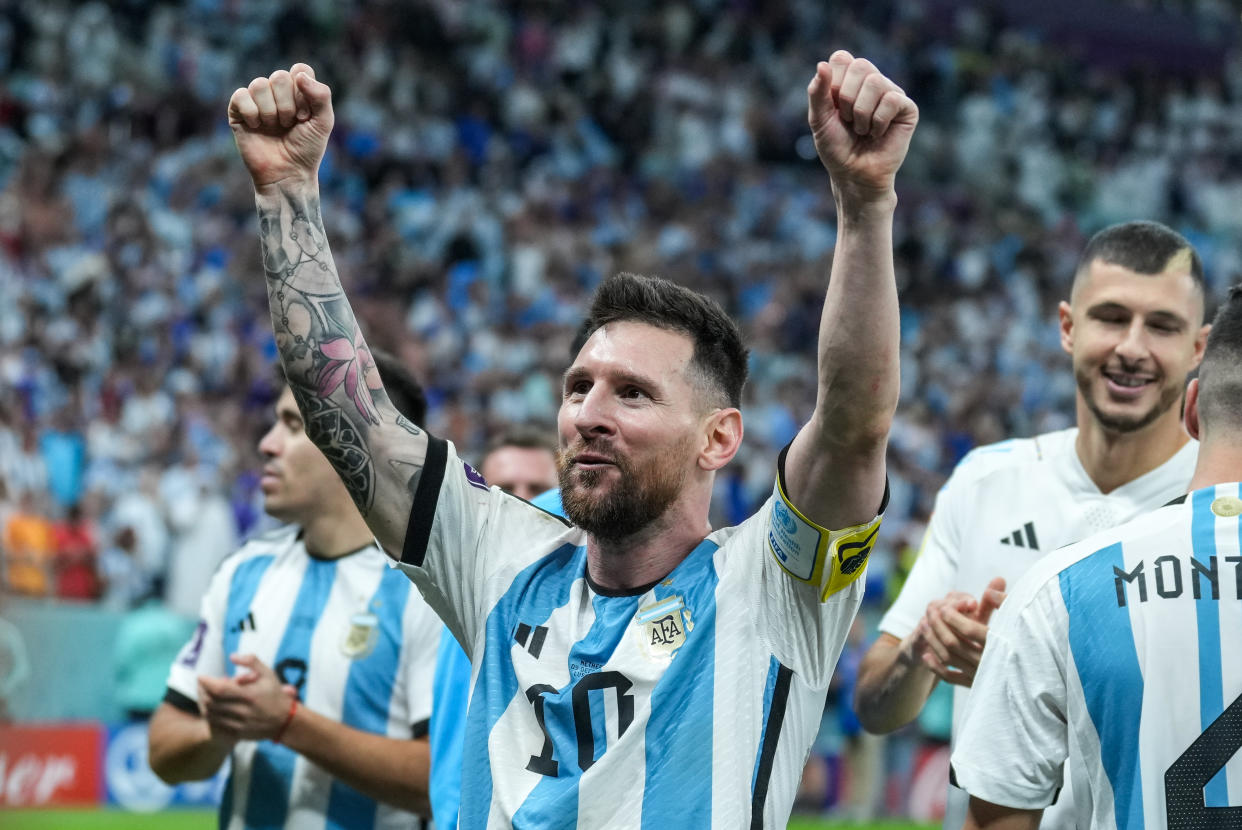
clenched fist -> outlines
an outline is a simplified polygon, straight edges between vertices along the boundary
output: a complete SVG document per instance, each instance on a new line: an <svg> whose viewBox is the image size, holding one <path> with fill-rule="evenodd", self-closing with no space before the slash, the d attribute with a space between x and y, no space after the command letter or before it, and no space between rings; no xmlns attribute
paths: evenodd
<svg viewBox="0 0 1242 830"><path fill-rule="evenodd" d="M266 77L255 78L249 85L234 92L229 102L228 119L239 151L257 190L284 182L302 184L316 182L319 168L334 121L330 88L317 80L313 69L307 64L297 63L289 71L279 70Z"/></svg>
<svg viewBox="0 0 1242 830"><path fill-rule="evenodd" d="M895 176L906 155L919 115L917 106L896 84L885 76L869 61L841 50L834 53L827 62L820 62L808 87L808 118L819 157L831 176L834 188L841 195L865 200L884 197L892 192Z"/></svg>

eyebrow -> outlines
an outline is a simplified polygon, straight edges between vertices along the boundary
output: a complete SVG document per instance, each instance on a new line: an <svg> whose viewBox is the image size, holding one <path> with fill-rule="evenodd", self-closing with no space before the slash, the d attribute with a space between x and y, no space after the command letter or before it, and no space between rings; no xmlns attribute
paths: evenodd
<svg viewBox="0 0 1242 830"><path fill-rule="evenodd" d="M622 383L652 388L658 387L657 381L653 377L624 370L608 371L608 376ZM567 388L573 383L579 380L588 379L592 377L591 373L583 367L578 366L567 369L563 377L563 388Z"/></svg>
<svg viewBox="0 0 1242 830"><path fill-rule="evenodd" d="M1149 319L1153 318L1170 322L1184 327L1189 324L1185 318L1175 312L1164 309L1160 309L1151 312L1146 315ZM1087 314L1092 314L1110 311L1119 311L1132 314L1134 310L1120 303L1108 301L1091 305L1087 310Z"/></svg>

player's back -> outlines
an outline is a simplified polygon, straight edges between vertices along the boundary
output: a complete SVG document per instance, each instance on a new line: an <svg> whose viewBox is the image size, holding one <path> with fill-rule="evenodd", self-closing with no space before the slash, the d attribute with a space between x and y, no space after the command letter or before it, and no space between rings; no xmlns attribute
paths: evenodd
<svg viewBox="0 0 1242 830"><path fill-rule="evenodd" d="M1242 804L1242 757L1233 758L1242 744L1242 547L1239 518L1242 508L1238 483L1205 488L1128 526L1107 545L1061 568L1052 587L1064 603L1066 698L1069 746L1080 828L1242 828Z"/></svg>

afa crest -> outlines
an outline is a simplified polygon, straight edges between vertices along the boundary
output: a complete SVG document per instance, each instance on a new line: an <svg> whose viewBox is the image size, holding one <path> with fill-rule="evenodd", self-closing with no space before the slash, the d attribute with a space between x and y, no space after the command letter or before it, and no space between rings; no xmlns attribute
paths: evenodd
<svg viewBox="0 0 1242 830"><path fill-rule="evenodd" d="M379 629L379 619L375 614L367 612L354 614L350 619L350 625L341 643L341 652L351 659L360 659L369 655L374 649L378 639Z"/></svg>
<svg viewBox="0 0 1242 830"><path fill-rule="evenodd" d="M674 595L639 609L635 619L638 627L637 631L643 651L650 657L670 657L685 643L688 632L693 629L693 623L681 597Z"/></svg>

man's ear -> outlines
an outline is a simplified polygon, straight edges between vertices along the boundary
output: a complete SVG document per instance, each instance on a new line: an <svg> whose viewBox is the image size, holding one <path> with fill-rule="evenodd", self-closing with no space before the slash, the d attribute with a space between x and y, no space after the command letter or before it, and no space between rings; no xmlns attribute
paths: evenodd
<svg viewBox="0 0 1242 830"><path fill-rule="evenodd" d="M1204 355L1206 347L1206 342L1211 330L1211 323L1205 323L1200 328L1197 334L1194 348L1195 354L1194 367L1196 368L1200 365Z"/></svg>
<svg viewBox="0 0 1242 830"><path fill-rule="evenodd" d="M708 415L704 423L703 442L698 461L700 468L709 471L714 471L723 467L734 457L740 446L743 435L742 415L738 409L730 407L717 410Z"/></svg>
<svg viewBox="0 0 1242 830"><path fill-rule="evenodd" d="M1060 335L1060 340L1063 351L1072 355L1073 332L1073 325L1072 310L1070 304L1065 301L1061 301L1058 306L1058 311Z"/></svg>
<svg viewBox="0 0 1242 830"><path fill-rule="evenodd" d="M1183 416L1183 422L1187 433L1194 439L1199 440L1201 429L1198 405L1200 382L1199 378L1194 378L1188 384Z"/></svg>

